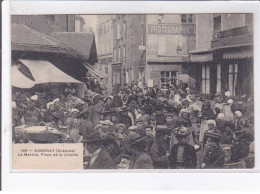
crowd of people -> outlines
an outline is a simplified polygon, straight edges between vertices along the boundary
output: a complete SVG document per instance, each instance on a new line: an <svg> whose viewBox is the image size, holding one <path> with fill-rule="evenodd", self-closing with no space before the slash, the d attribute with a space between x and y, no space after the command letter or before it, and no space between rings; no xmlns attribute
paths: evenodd
<svg viewBox="0 0 260 194"><path fill-rule="evenodd" d="M188 87L183 89L175 85L170 86L165 92L158 87L150 88L146 87L140 88L133 83L115 89L109 97L89 90L85 91L85 97L81 99L76 96L76 89L68 87L54 95L40 94L17 89L13 93L12 109L13 113L13 142L19 143L31 141L23 138L15 133L15 127L23 125L29 127L47 125L64 133L74 143L80 142L84 143L84 169L192 169L201 168L205 169L234 168L254 168L254 108L253 100L247 96L232 96L228 90L223 94L217 93L213 98L206 94L194 95Z"/></svg>

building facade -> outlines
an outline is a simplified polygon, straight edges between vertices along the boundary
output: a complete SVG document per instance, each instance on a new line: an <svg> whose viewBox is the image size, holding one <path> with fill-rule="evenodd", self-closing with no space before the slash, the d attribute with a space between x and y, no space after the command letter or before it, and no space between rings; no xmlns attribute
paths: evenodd
<svg viewBox="0 0 260 194"><path fill-rule="evenodd" d="M145 76L146 78L146 82L153 82L153 86L157 86L162 89L165 89L171 85L171 81L170 80L183 72L183 66L189 62L189 51L195 48L196 44L196 30L195 26L196 18L193 14L161 14L157 15L147 15L146 23L147 29L147 36L146 53L147 59Z"/></svg>
<svg viewBox="0 0 260 194"><path fill-rule="evenodd" d="M97 46L98 52L98 68L106 74L110 76L106 77L107 86L109 93L112 91L112 81L111 70L111 66L113 58L113 30L114 32L113 23L113 16L111 15L98 15L97 18L97 29L96 29L98 37L98 48Z"/></svg>
<svg viewBox="0 0 260 194"><path fill-rule="evenodd" d="M144 49L142 49L146 43L146 15L116 15L113 25L115 30L114 31L114 45L113 52L112 75L112 81L113 86L118 85L122 85L134 82L141 87L143 86L145 81L144 79L144 75L146 60L146 54Z"/></svg>
<svg viewBox="0 0 260 194"><path fill-rule="evenodd" d="M199 14L197 17L196 27L198 32L196 38L197 42L195 50L191 51L191 66L197 66L196 74L202 76L196 78L200 81L200 92L212 95L216 93L223 93L226 91L230 91L231 95L243 95L245 94L253 96L253 18L252 14Z"/></svg>

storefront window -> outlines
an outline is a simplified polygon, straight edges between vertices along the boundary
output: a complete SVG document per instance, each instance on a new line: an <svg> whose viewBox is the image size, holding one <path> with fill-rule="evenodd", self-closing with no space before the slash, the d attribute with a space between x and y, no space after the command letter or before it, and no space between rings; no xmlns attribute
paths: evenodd
<svg viewBox="0 0 260 194"><path fill-rule="evenodd" d="M200 92L207 94L211 93L210 92L210 66L208 65L202 65L202 91Z"/></svg>
<svg viewBox="0 0 260 194"><path fill-rule="evenodd" d="M172 76L176 77L177 73L176 71L161 71L161 89L166 89L173 84L171 84L171 79L174 77Z"/></svg>
<svg viewBox="0 0 260 194"><path fill-rule="evenodd" d="M230 64L229 67L229 90L232 96L233 95L235 96L236 94L236 90L235 92L237 85L237 81L238 65L236 64Z"/></svg>

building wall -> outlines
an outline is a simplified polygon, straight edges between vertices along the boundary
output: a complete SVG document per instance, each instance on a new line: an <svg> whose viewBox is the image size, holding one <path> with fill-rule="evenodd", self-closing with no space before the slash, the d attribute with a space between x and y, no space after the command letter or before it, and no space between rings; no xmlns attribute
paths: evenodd
<svg viewBox="0 0 260 194"><path fill-rule="evenodd" d="M147 61L146 68L146 84L150 80L154 80L154 85L163 86L162 82L162 72L168 71L171 79L171 73L175 71L177 75L182 73L182 65L189 61L188 55L190 50L195 49L196 45L196 29L195 27L196 19L195 15L191 14L185 14L186 22L182 19L182 14L160 14L158 15L147 15L146 18L147 33L146 52Z"/></svg>
<svg viewBox="0 0 260 194"><path fill-rule="evenodd" d="M112 22L113 24L112 15L98 15L97 29L98 37L98 56L102 58L107 57L105 56L110 55L112 54L113 44L113 29Z"/></svg>
<svg viewBox="0 0 260 194"><path fill-rule="evenodd" d="M50 35L54 32L74 32L75 30L75 16L73 15L30 15L28 16L12 16L11 21L12 19L12 23L15 23L24 24L28 26L33 29L37 30L45 34Z"/></svg>
<svg viewBox="0 0 260 194"><path fill-rule="evenodd" d="M245 18L246 14L221 14L221 30L226 30L238 27L244 26L245 24Z"/></svg>
<svg viewBox="0 0 260 194"><path fill-rule="evenodd" d="M108 94L111 94L112 90L112 66L111 66L113 54L113 29L114 31L113 24L113 19L112 15L98 15L97 24L97 29L96 29L98 37L98 43L97 47L98 51L98 60L101 66L101 70L109 76L106 79L107 86L107 90Z"/></svg>
<svg viewBox="0 0 260 194"><path fill-rule="evenodd" d="M75 32L75 16L73 15L54 15L54 22L55 22L61 27L62 31L67 32Z"/></svg>
<svg viewBox="0 0 260 194"><path fill-rule="evenodd" d="M213 15L211 14L196 14L196 48L211 48L212 35L213 29Z"/></svg>
<svg viewBox="0 0 260 194"><path fill-rule="evenodd" d="M145 15L115 15L113 25L114 30L113 35L113 64L115 70L118 71L119 65L121 69L121 76L120 83L121 85L135 81L134 83L143 82L139 84L142 85L144 80L144 70L146 61L145 56L145 50L140 50L138 46L145 45L146 38L146 34Z"/></svg>

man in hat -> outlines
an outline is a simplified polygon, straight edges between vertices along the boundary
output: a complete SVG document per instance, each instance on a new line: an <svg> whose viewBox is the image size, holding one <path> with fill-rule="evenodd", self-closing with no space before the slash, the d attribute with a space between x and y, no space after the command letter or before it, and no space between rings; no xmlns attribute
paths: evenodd
<svg viewBox="0 0 260 194"><path fill-rule="evenodd" d="M169 163L168 159L169 155L169 146L168 144L169 134L171 131L167 126L163 125L159 125L156 127L156 131L155 140L151 148L151 149L150 153L153 161L154 167L154 168L161 169L168 169L169 167Z"/></svg>
<svg viewBox="0 0 260 194"><path fill-rule="evenodd" d="M120 113L119 116L119 123L120 123L124 124L128 129L132 124L132 120L131 119L128 115L128 111L127 107L122 107L119 112Z"/></svg>
<svg viewBox="0 0 260 194"><path fill-rule="evenodd" d="M193 146L187 143L186 143L185 139L190 133L190 131L186 128L181 127L179 128L174 129L173 133L174 133L178 140L178 143L172 146L169 157L169 164L171 169L195 169L197 166L197 159L196 152Z"/></svg>
<svg viewBox="0 0 260 194"><path fill-rule="evenodd" d="M141 118L137 118L135 124L136 122L137 130L137 131L139 134L144 136L145 135L144 126L143 118L139 117Z"/></svg>
<svg viewBox="0 0 260 194"><path fill-rule="evenodd" d="M164 114L163 113L163 109L162 105L158 104L156 106L156 112L155 117L156 115L156 121L157 125L164 125L165 124L165 120L166 118Z"/></svg>
<svg viewBox="0 0 260 194"><path fill-rule="evenodd" d="M88 153L89 153L87 157L86 155L84 158L84 168L87 169L114 169L116 168L115 163L111 155L106 149L102 148L102 139L100 133L99 134L98 130L87 135L84 142L85 143L85 147Z"/></svg>
<svg viewBox="0 0 260 194"><path fill-rule="evenodd" d="M219 143L221 138L221 134L219 132L215 131L210 131L205 133L206 143L204 151L203 156L201 167L202 168L216 168L214 169L223 168L224 166L225 156L224 152L220 146Z"/></svg>
<svg viewBox="0 0 260 194"><path fill-rule="evenodd" d="M104 111L114 111L115 109L115 103L114 105L112 97L107 97L109 98L106 98L105 102Z"/></svg>
<svg viewBox="0 0 260 194"><path fill-rule="evenodd" d="M130 147L132 151L134 158L133 156L133 161L131 165L130 166L131 169L153 169L153 163L151 158L145 151L145 141L143 141L147 138L144 136L142 136L138 133L132 132L134 133L129 134L128 137L128 138L130 142Z"/></svg>
<svg viewBox="0 0 260 194"><path fill-rule="evenodd" d="M202 108L201 117L202 121L201 119L201 128L200 132L199 141L201 141L202 142L204 138L204 134L208 129L208 125L207 120L215 119L215 115L211 107L210 101L205 101L203 104Z"/></svg>
<svg viewBox="0 0 260 194"><path fill-rule="evenodd" d="M153 126L149 125L145 125L144 127L146 139L145 140L146 143L145 148L146 153L150 153L151 148L154 142L154 136L155 138L153 131Z"/></svg>
<svg viewBox="0 0 260 194"><path fill-rule="evenodd" d="M224 143L230 143L231 137L231 130L227 130L229 129L228 126L228 122L224 120L224 115L223 113L219 113L216 119L216 125L217 129L219 129L221 133L222 137L223 137L221 142Z"/></svg>

